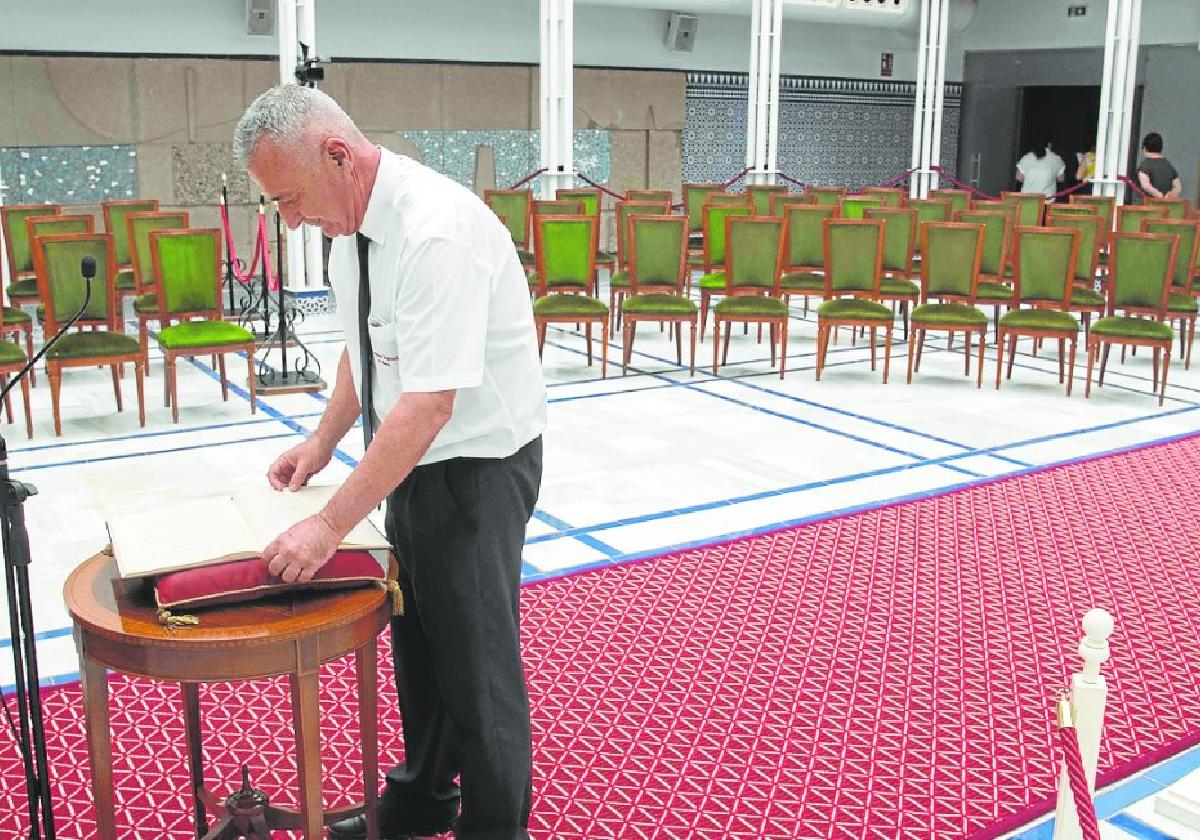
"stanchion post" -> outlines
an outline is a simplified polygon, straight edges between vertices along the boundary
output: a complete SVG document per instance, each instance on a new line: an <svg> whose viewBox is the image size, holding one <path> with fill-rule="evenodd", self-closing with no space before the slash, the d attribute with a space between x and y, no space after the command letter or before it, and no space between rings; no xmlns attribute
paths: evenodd
<svg viewBox="0 0 1200 840"><path fill-rule="evenodd" d="M1114 630L1114 618L1104 609L1092 609L1082 618L1083 637L1077 651L1084 661L1083 669L1072 676L1071 684L1076 732L1089 791L1094 793L1107 690L1105 677L1100 674L1100 666L1110 658L1109 638ZM1083 837L1065 767L1059 770L1058 797L1053 836L1054 840L1082 840Z"/></svg>

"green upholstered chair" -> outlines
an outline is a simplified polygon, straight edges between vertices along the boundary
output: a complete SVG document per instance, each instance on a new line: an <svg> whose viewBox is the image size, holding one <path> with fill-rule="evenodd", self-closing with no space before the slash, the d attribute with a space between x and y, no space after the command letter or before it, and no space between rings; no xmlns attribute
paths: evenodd
<svg viewBox="0 0 1200 840"><path fill-rule="evenodd" d="M954 334L961 331L965 335L964 374L969 375L973 334L979 334L979 349L977 387L982 385L987 316L974 306L985 235L983 225L961 222L927 223L922 229L921 304L915 307L912 314L915 350L909 346L907 382L911 384L913 372L919 368L925 335L930 330Z"/></svg>
<svg viewBox="0 0 1200 840"><path fill-rule="evenodd" d="M902 189L897 187L865 187L859 191L860 195L880 198L882 207L898 208L903 205L904 194Z"/></svg>
<svg viewBox="0 0 1200 840"><path fill-rule="evenodd" d="M1063 204L1056 203L1047 205L1045 212L1045 221L1048 227L1051 217L1066 215L1075 216L1095 216L1100 219L1101 208L1097 205L1093 204Z"/></svg>
<svg viewBox="0 0 1200 840"><path fill-rule="evenodd" d="M27 218L61 214L61 206L54 204L0 205L0 217L5 245L5 255L9 270L9 286L6 291L11 302L15 302L22 296L32 299L36 299L36 285L33 252L25 223Z"/></svg>
<svg viewBox="0 0 1200 840"><path fill-rule="evenodd" d="M713 374L717 375L722 323L727 326L721 363L726 363L733 323L769 325L772 367L775 361L777 338L780 343L780 379L785 375L786 363L787 330L789 315L788 304L782 299L780 283L783 261L784 221L778 217L756 216L734 216L726 218L727 257L722 300L714 306Z"/></svg>
<svg viewBox="0 0 1200 840"><path fill-rule="evenodd" d="M883 274L879 299L883 302L896 302L900 304L904 338L908 337L909 310L916 305L920 293L919 286L911 279L916 230L916 211L910 208L892 208L878 207L865 209L864 218L882 220L884 224L884 241Z"/></svg>
<svg viewBox="0 0 1200 840"><path fill-rule="evenodd" d="M225 353L242 352L247 360L248 382L253 383L255 342L253 334L237 324L224 321L221 299L221 231L217 229L161 229L148 233L148 244L154 274L159 280L157 292L158 320L162 326L156 338L164 357L164 401L171 407L173 422L179 421L176 363L179 357L216 355L223 400L228 401ZM254 388L250 386L251 415L257 410Z"/></svg>
<svg viewBox="0 0 1200 840"><path fill-rule="evenodd" d="M1080 245L1080 231L1068 228L1018 227L1014 237L1014 288L1009 311L1000 318L997 345L996 389L1000 387L1006 338L1008 342L1009 363L1007 375L1010 379L1018 337L1025 336L1038 339L1058 339L1060 384L1064 377L1064 344L1070 341L1070 357L1066 381L1066 394L1070 396L1073 383L1073 371L1079 326L1073 315L1068 312Z"/></svg>
<svg viewBox="0 0 1200 840"><path fill-rule="evenodd" d="M724 294L726 286L725 271L727 264L726 220L733 217L749 216L753 212L747 201L737 204L707 204L704 209L704 238L700 269L705 272L698 281L701 294L700 340L703 341L711 298ZM695 263L689 258L689 265L695 267Z"/></svg>
<svg viewBox="0 0 1200 840"><path fill-rule="evenodd" d="M682 185L684 210L688 219L690 243L692 247L698 247L698 241L703 235L703 207L709 203L711 195L724 193L724 185L715 183L686 183Z"/></svg>
<svg viewBox="0 0 1200 840"><path fill-rule="evenodd" d="M1148 346L1154 349L1154 389L1159 392L1159 406L1163 403L1174 335L1168 321L1168 305L1172 287L1172 277L1178 250L1178 237L1152 233L1133 233L1117 231L1111 238L1110 281L1106 289L1107 299L1106 316L1092 326L1088 346L1088 366L1086 395L1090 396L1092 373L1097 356L1101 358L1098 386L1103 386L1103 374L1112 344L1127 346ZM1162 359L1162 382L1160 392L1158 378L1160 355Z"/></svg>
<svg viewBox="0 0 1200 840"><path fill-rule="evenodd" d="M1164 198L1148 197L1143 200L1146 206L1163 207L1166 211L1166 219L1185 220L1192 219L1194 215L1190 201L1182 198Z"/></svg>
<svg viewBox="0 0 1200 840"><path fill-rule="evenodd" d="M1142 232L1144 222L1149 219L1167 219L1167 208L1161 205L1142 205L1122 205L1117 208L1117 232L1131 233Z"/></svg>
<svg viewBox="0 0 1200 840"><path fill-rule="evenodd" d="M914 250L914 256L919 259L921 243L921 225L930 222L941 222L950 221L952 217L952 205L948 200L927 198L929 199L911 199L906 202L905 206L912 209L916 212L917 229ZM914 264L913 269L914 274L919 271L919 265Z"/></svg>
<svg viewBox="0 0 1200 840"><path fill-rule="evenodd" d="M671 190L639 189L631 189L626 191L625 201L665 203L670 207L673 200L673 194Z"/></svg>
<svg viewBox="0 0 1200 840"><path fill-rule="evenodd" d="M1075 193L1070 196L1069 206L1086 206L1095 207L1102 220L1101 230L1102 238L1100 246L1102 250L1107 249L1114 225L1116 202L1116 197Z"/></svg>
<svg viewBox="0 0 1200 840"><path fill-rule="evenodd" d="M824 221L837 217L838 205L826 204L822 205L787 205L783 216L785 223L784 265L781 280L781 293L784 301L789 302L791 296L800 294L804 299L804 313L808 312L808 300L810 296L823 297L825 288L824 277Z"/></svg>
<svg viewBox="0 0 1200 840"><path fill-rule="evenodd" d="M1171 292L1168 303L1168 316L1171 322L1180 321L1180 352L1185 364L1185 369L1190 369L1190 354L1198 311L1195 295L1194 268L1200 243L1200 228L1195 221L1168 218L1159 220L1145 219L1143 226L1144 232L1178 236L1178 248L1173 270Z"/></svg>
<svg viewBox="0 0 1200 840"><path fill-rule="evenodd" d="M812 196L805 193L786 193L774 193L770 195L770 215L782 218L785 216L785 208L792 206L810 206L815 204Z"/></svg>
<svg viewBox="0 0 1200 840"><path fill-rule="evenodd" d="M129 213L158 211L161 203L156 199L105 200L101 204L106 232L113 235L114 253L118 262L116 280L117 308L120 313L120 297L135 295L135 285L126 218Z"/></svg>
<svg viewBox="0 0 1200 840"><path fill-rule="evenodd" d="M868 208L882 207L882 199L872 196L844 196L839 204L839 217L850 219L864 218L864 211Z"/></svg>
<svg viewBox="0 0 1200 840"><path fill-rule="evenodd" d="M891 336L894 325L894 316L890 309L879 301L883 273L884 223L881 219L846 220L830 219L824 222L825 302L817 309L818 317L816 380L820 380L833 330L840 326L869 328L872 370L876 370L876 330L885 329L885 360L882 380L886 385L890 364Z"/></svg>
<svg viewBox="0 0 1200 840"><path fill-rule="evenodd" d="M584 214L595 218L599 227L603 205L602 192L599 188L583 187L581 188L561 188L556 191L555 198L561 200L574 200L584 202ZM596 255L596 269L603 267L612 270L615 263L615 255L598 249Z"/></svg>
<svg viewBox="0 0 1200 840"><path fill-rule="evenodd" d="M19 373L24 367L28 358L17 342L6 340L0 340L0 387L8 386L9 376ZM33 427L30 398L31 377L24 377L20 380L27 436L31 440L33 436ZM11 393L5 395L5 406L8 422L13 423L13 414L11 400Z"/></svg>
<svg viewBox="0 0 1200 840"><path fill-rule="evenodd" d="M586 215L586 206L583 201L563 199L546 200L538 199L533 201L533 217L535 221L537 216L550 215L559 216L570 215Z"/></svg>
<svg viewBox="0 0 1200 840"><path fill-rule="evenodd" d="M1105 296L1096 290L1096 278L1098 267L1102 220L1098 213L1067 214L1047 212L1046 227L1076 229L1080 234L1080 245L1070 303L1068 311L1080 314L1084 327L1085 347L1089 334L1092 315L1102 315L1105 308ZM1054 209L1053 204L1047 211Z"/></svg>
<svg viewBox="0 0 1200 840"><path fill-rule="evenodd" d="M993 202L981 209L982 202L976 202L972 209L955 214L955 221L980 225L984 230L984 234L975 304L993 306L993 321L997 336L1001 306L1009 306L1012 298L1012 288L1007 281L1008 251L1015 222L1015 206Z"/></svg>
<svg viewBox="0 0 1200 840"><path fill-rule="evenodd" d="M690 373L694 374L695 366L697 306L686 295L685 284L688 271L686 263L688 234L686 217L664 213L659 215L631 214L625 240L628 258L629 295L622 306L623 343L622 374L626 374L634 343L637 323L645 321L671 324L675 335L678 364L682 364L682 324L687 323L690 331Z"/></svg>
<svg viewBox="0 0 1200 840"><path fill-rule="evenodd" d="M754 215L766 216L772 215L771 200L774 195L788 195L788 186L781 184L752 184L747 186L746 193L753 208Z"/></svg>
<svg viewBox="0 0 1200 840"><path fill-rule="evenodd" d="M154 231L186 229L189 225L189 214L184 211L153 211L127 214L125 221L132 265L134 270L135 292L133 307L139 323L139 340L143 353L146 373L149 374L149 323L159 321L160 308L157 294L158 278L155 273L149 237Z"/></svg>
<svg viewBox="0 0 1200 840"><path fill-rule="evenodd" d="M530 246L530 230L532 215L532 191L527 189L506 190L498 189L485 189L483 195L484 201L494 212L503 219L512 239L522 265L529 269L535 262Z"/></svg>
<svg viewBox="0 0 1200 840"><path fill-rule="evenodd" d="M24 239L31 249L36 249L36 237L68 233L89 233L94 231L94 218L88 214L53 214L41 216L28 216L24 219L25 235ZM38 302L37 282L35 276L28 279L11 284L8 291L12 303L19 306Z"/></svg>
<svg viewBox="0 0 1200 840"><path fill-rule="evenodd" d="M548 325L552 323L581 323L585 325L588 365L592 364L592 324L599 323L601 327L601 377L606 376L609 327L609 311L605 304L591 296L595 275L595 261L598 226L597 219L587 214L575 216L537 216L534 222L534 240L537 262L535 298L533 308L540 355L543 349ZM582 292L582 294L563 293L564 289Z"/></svg>
<svg viewBox="0 0 1200 840"><path fill-rule="evenodd" d="M141 427L145 425L144 380L142 353L137 340L118 331L119 319L115 304L116 261L111 233L56 234L39 237L34 257L47 334L53 334L80 309L85 300L86 286L80 275L81 259L91 256L96 262L97 269L86 311L77 326L93 328L68 333L46 353L45 358L50 384L55 433L61 436L60 394L63 371L69 367L110 366L118 411L123 411L119 367L128 361L134 365Z"/></svg>
<svg viewBox="0 0 1200 840"><path fill-rule="evenodd" d="M1005 191L1000 194L1002 202L1012 204L1018 207L1018 215L1017 226L1034 227L1042 224L1046 199L1046 195L1039 193L1031 193L1012 191Z"/></svg>
<svg viewBox="0 0 1200 840"><path fill-rule="evenodd" d="M948 200L951 204L951 217L957 213L971 209L972 203L972 197L969 190L955 188L938 188L929 190L928 198L936 200Z"/></svg>
<svg viewBox="0 0 1200 840"><path fill-rule="evenodd" d="M670 208L668 202L632 201L618 201L615 210L616 265L609 281L609 308L614 321L614 327L620 320L620 307L622 299L628 293L630 284L628 268L630 250L627 244L630 226L630 218L635 215L670 215Z"/></svg>
<svg viewBox="0 0 1200 840"><path fill-rule="evenodd" d="M813 197L814 203L821 205L831 205L838 206L848 190L843 186L810 186L806 188L806 192Z"/></svg>

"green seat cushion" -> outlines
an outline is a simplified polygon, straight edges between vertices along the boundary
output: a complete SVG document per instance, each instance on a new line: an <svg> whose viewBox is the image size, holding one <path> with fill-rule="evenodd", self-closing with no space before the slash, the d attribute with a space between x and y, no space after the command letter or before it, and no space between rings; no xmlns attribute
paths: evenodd
<svg viewBox="0 0 1200 840"><path fill-rule="evenodd" d="M133 306L136 313L143 314L158 314L158 308L157 297L156 293L148 293L135 297Z"/></svg>
<svg viewBox="0 0 1200 840"><path fill-rule="evenodd" d="M7 288L7 292L10 298L29 298L38 296L38 291L36 279L26 279L11 283Z"/></svg>
<svg viewBox="0 0 1200 840"><path fill-rule="evenodd" d="M1072 287L1070 304L1077 306L1103 306L1105 303L1105 298L1103 294L1090 289L1079 287Z"/></svg>
<svg viewBox="0 0 1200 840"><path fill-rule="evenodd" d="M1175 313L1193 314L1197 313L1198 309L1196 300L1188 295L1180 293L1172 293L1169 299L1168 308L1170 312Z"/></svg>
<svg viewBox="0 0 1200 840"><path fill-rule="evenodd" d="M788 317L788 306L780 299L773 297L739 295L722 299L713 310L719 315L738 316Z"/></svg>
<svg viewBox="0 0 1200 840"><path fill-rule="evenodd" d="M678 295L666 294L638 294L626 299L622 308L625 313L652 315L689 315L697 312L695 303L689 299Z"/></svg>
<svg viewBox="0 0 1200 840"><path fill-rule="evenodd" d="M610 265L615 263L615 256L605 252L598 251L596 254L595 261L598 265Z"/></svg>
<svg viewBox="0 0 1200 840"><path fill-rule="evenodd" d="M881 294L889 296L918 297L920 292L918 284L912 281L899 278L892 278L884 277L881 283Z"/></svg>
<svg viewBox="0 0 1200 840"><path fill-rule="evenodd" d="M702 254L689 254L687 261L688 266L704 266L704 255Z"/></svg>
<svg viewBox="0 0 1200 840"><path fill-rule="evenodd" d="M1003 315L999 322L1000 327L1020 330L1024 329L1070 331L1078 331L1078 323L1071 314L1057 310L1047 309L1013 309Z"/></svg>
<svg viewBox="0 0 1200 840"><path fill-rule="evenodd" d="M1113 337L1173 341L1174 333L1171 327L1167 324L1150 319L1118 316L1099 319L1090 327L1093 334Z"/></svg>
<svg viewBox="0 0 1200 840"><path fill-rule="evenodd" d="M988 301L1000 299L1008 300L1012 298L1013 290L1011 287L1004 284L992 282L979 282L977 289L977 299L987 299Z"/></svg>
<svg viewBox="0 0 1200 840"><path fill-rule="evenodd" d="M47 352L46 357L52 359L75 359L133 354L140 352L140 345L138 339L119 333L105 331L69 332Z"/></svg>
<svg viewBox="0 0 1200 840"><path fill-rule="evenodd" d="M167 327L160 331L157 337L159 345L166 349L204 348L237 345L253 344L255 338L251 332L236 324L222 321L201 320L185 322Z"/></svg>
<svg viewBox="0 0 1200 840"><path fill-rule="evenodd" d="M589 284L586 279L566 278L561 278L552 280L547 283L547 288L586 288ZM537 271L528 274L527 280L530 286L537 286Z"/></svg>
<svg viewBox="0 0 1200 840"><path fill-rule="evenodd" d="M724 272L714 272L702 276L699 280L699 286L701 289L714 290L724 290L726 285L725 276Z"/></svg>
<svg viewBox="0 0 1200 840"><path fill-rule="evenodd" d="M610 279L610 286L617 288L628 288L630 284L627 272L623 271L618 271L613 274Z"/></svg>
<svg viewBox="0 0 1200 840"><path fill-rule="evenodd" d="M910 319L914 325L929 324L940 324L970 326L986 326L988 319L985 314L973 306L957 303L944 303L940 304L923 304L914 308L911 314Z"/></svg>
<svg viewBox="0 0 1200 840"><path fill-rule="evenodd" d="M818 309L818 317L828 319L871 320L891 323L895 320L890 308L880 303L874 301L858 299L838 299L825 302Z"/></svg>
<svg viewBox="0 0 1200 840"><path fill-rule="evenodd" d="M781 282L782 288L791 291L805 291L824 292L825 281L823 276L804 273L790 273L782 275Z"/></svg>
<svg viewBox="0 0 1200 840"><path fill-rule="evenodd" d="M12 341L6 340L0 340L0 364L4 365L24 363L27 360L25 354L18 344Z"/></svg>
<svg viewBox="0 0 1200 840"><path fill-rule="evenodd" d="M13 307L3 307L3 323L6 325L12 325L30 323L32 320L30 315L19 308Z"/></svg>
<svg viewBox="0 0 1200 840"><path fill-rule="evenodd" d="M135 287L135 277L132 269L123 269L117 272L115 283L116 290L133 290Z"/></svg>
<svg viewBox="0 0 1200 840"><path fill-rule="evenodd" d="M600 317L607 316L608 308L603 302L587 296L579 295L555 294L536 299L533 305L535 315L554 317L561 316L592 317Z"/></svg>
<svg viewBox="0 0 1200 840"><path fill-rule="evenodd" d="M521 263L525 265L535 264L536 260L535 255L530 251L523 249L517 249L517 254Z"/></svg>

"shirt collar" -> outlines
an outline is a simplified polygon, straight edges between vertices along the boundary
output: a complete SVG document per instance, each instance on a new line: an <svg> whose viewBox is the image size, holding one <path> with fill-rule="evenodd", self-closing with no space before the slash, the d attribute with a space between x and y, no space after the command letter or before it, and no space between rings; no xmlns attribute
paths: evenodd
<svg viewBox="0 0 1200 840"><path fill-rule="evenodd" d="M396 155L381 147L381 155L374 182L364 215L358 231L372 241L378 243L383 243L386 238L388 209L393 200L398 179L398 160Z"/></svg>

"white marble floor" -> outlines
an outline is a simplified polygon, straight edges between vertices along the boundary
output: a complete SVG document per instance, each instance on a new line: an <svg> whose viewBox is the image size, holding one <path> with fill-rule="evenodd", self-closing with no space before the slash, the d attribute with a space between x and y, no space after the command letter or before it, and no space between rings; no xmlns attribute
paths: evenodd
<svg viewBox="0 0 1200 840"><path fill-rule="evenodd" d="M804 315L795 301L786 379L769 370L767 345L737 331L732 340L729 365L711 375L711 334L699 345L696 376L674 365L674 344L653 325L640 329L629 374L621 376L619 337L610 348L609 378L585 363L583 338L571 330L551 329L544 364L551 402L542 497L527 536L524 577L534 580L945 490L1191 433L1200 425L1200 358L1192 371L1174 363L1164 407L1151 394L1149 354L1111 364L1105 387L1083 398L1084 354L1078 356L1073 397L1058 384L1055 349L1047 346L1036 359L1025 341L1011 379L995 391L995 355L989 346L983 390L963 375L961 352L946 352L944 340L927 341L921 372L905 385L906 346L897 335L888 385L870 368L868 348L843 331L820 383L815 381L815 313ZM162 402L162 365L155 357L147 387L147 426L138 428L132 373L124 379L125 411L116 413L109 373L98 368L69 371L63 389L64 435L54 438L46 382L34 389L35 438L25 440L17 399L17 424L4 426L13 474L39 489L26 506L33 560L32 579L42 676L50 683L74 679L77 665L60 592L69 570L107 543L104 519L113 511L220 493L261 481L274 456L317 425L325 397L301 394L262 399L255 417L249 411L242 361L229 363L236 387L225 404L207 358L181 365L180 375L181 422L176 426ZM343 342L331 315L308 319L301 333L331 379ZM323 479L337 482L362 454L358 433L348 434ZM6 625L0 628L0 687L12 684Z"/></svg>

